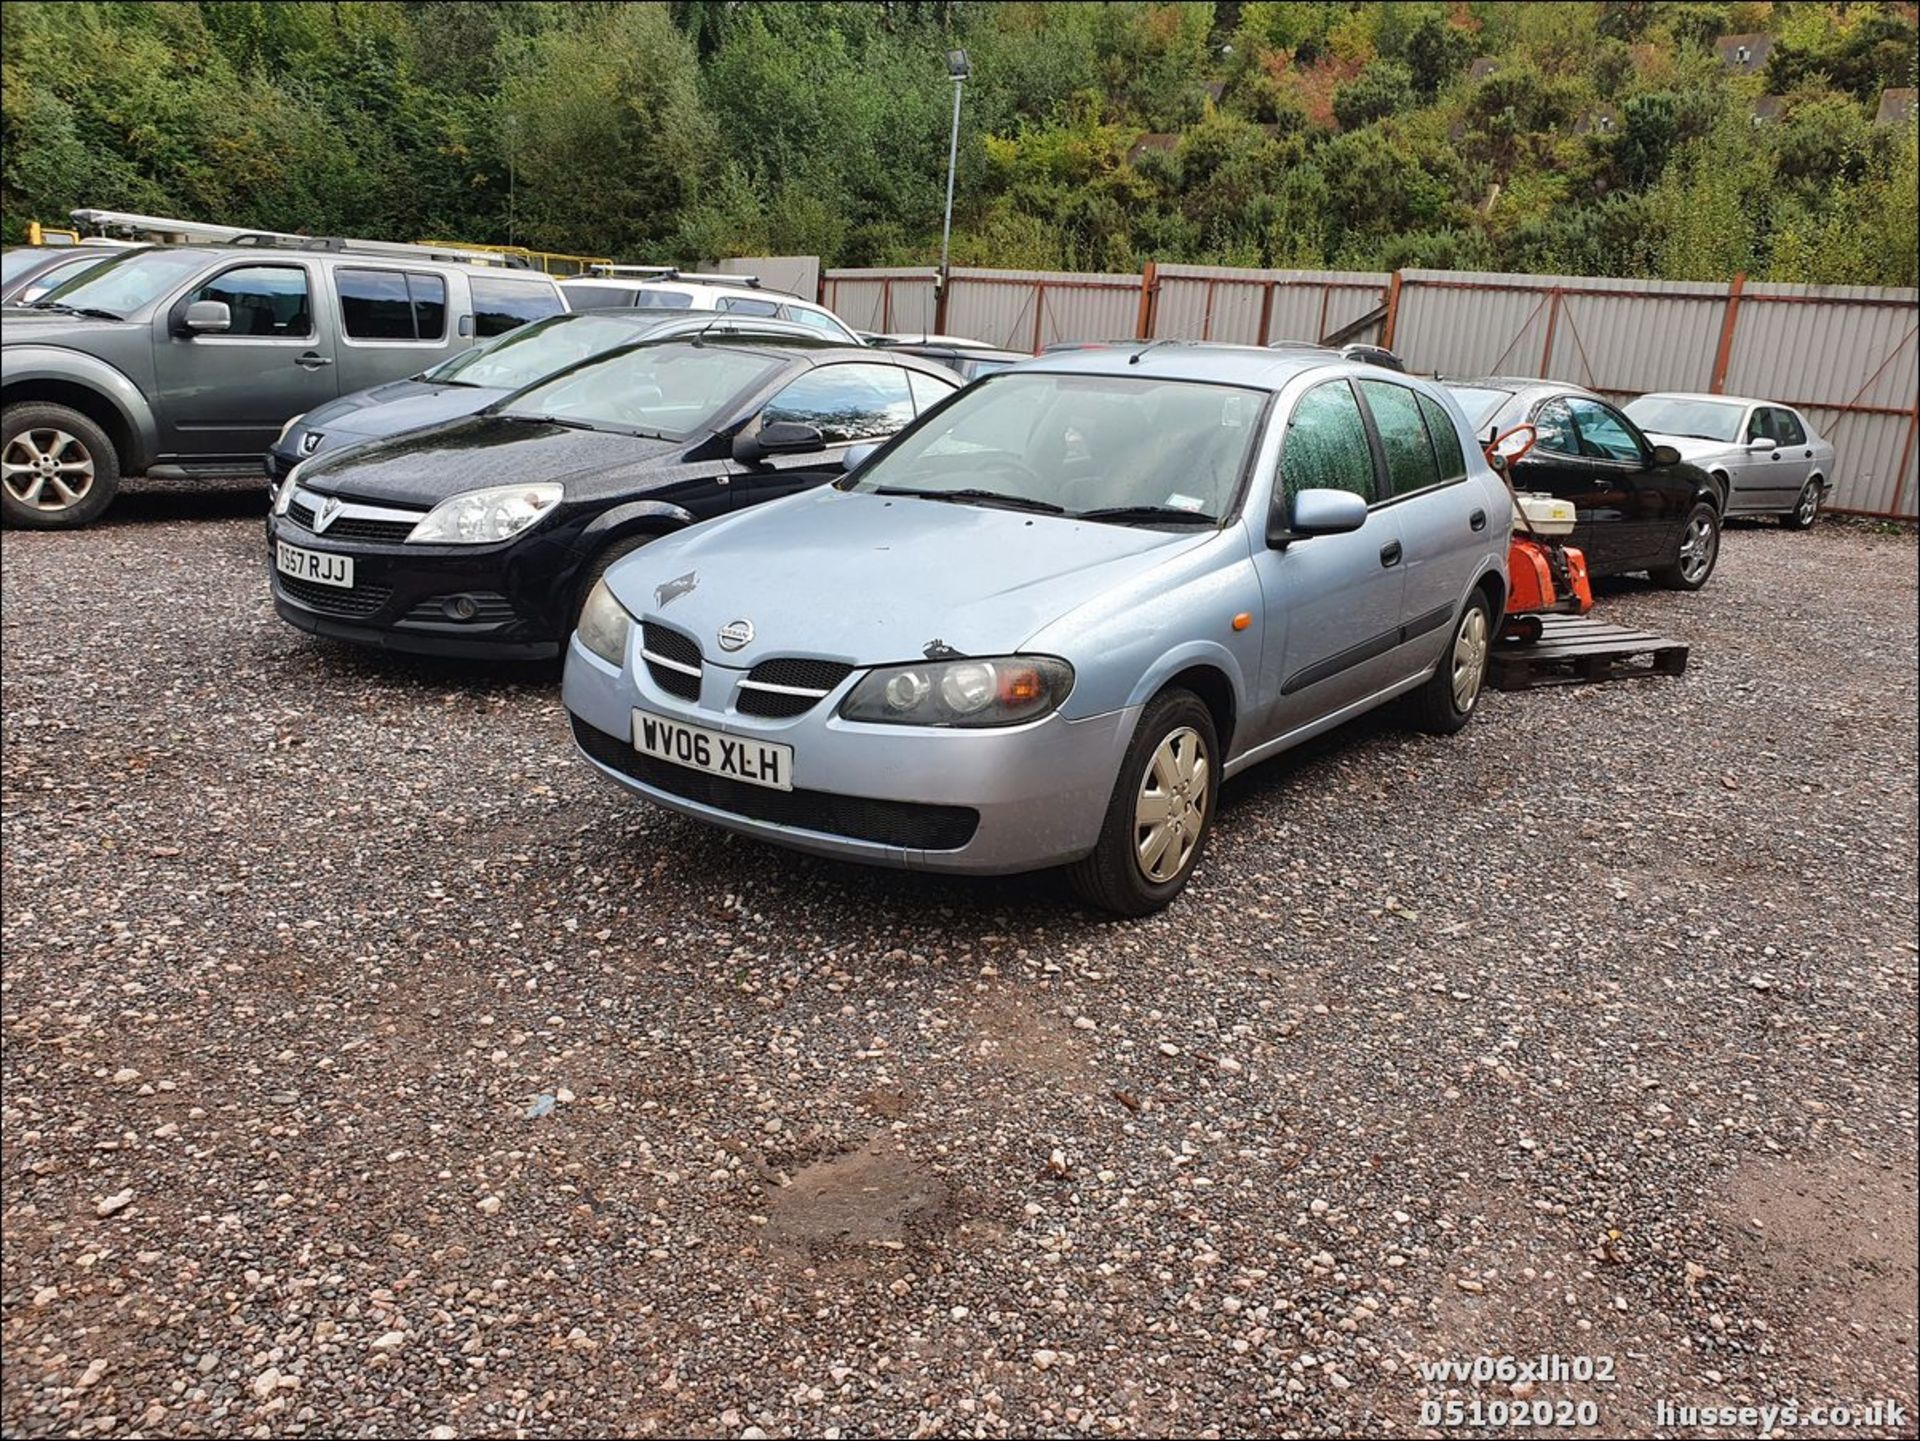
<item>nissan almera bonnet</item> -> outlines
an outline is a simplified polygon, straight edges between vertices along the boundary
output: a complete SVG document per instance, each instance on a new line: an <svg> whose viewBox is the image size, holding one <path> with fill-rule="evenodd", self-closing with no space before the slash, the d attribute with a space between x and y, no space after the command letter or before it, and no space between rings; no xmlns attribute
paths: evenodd
<svg viewBox="0 0 1920 1441"><path fill-rule="evenodd" d="M1510 502L1454 403L1432 384L1322 354L1165 343L1142 350L1064 351L986 378L933 409L836 483L666 537L616 563L589 595L569 646L563 692L580 750L608 776L653 802L724 827L811 852L894 866L994 875L1064 865L1086 901L1121 914L1148 914L1179 894L1202 855L1223 778L1406 692L1427 730L1455 732L1475 710L1505 592Z"/></svg>

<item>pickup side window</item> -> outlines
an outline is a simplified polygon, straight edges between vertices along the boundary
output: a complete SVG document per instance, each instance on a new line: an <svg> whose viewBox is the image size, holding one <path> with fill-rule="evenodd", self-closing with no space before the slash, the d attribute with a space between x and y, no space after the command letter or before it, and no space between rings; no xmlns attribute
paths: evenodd
<svg viewBox="0 0 1920 1441"><path fill-rule="evenodd" d="M346 335L354 340L433 341L445 337L445 283L439 275L389 270L341 267L334 272Z"/></svg>
<svg viewBox="0 0 1920 1441"><path fill-rule="evenodd" d="M277 265L246 265L223 271L189 294L188 301L222 301L229 306L232 322L228 337L291 339L311 337L314 333L308 277L305 267Z"/></svg>
<svg viewBox="0 0 1920 1441"><path fill-rule="evenodd" d="M505 333L525 322L560 312L564 308L553 284L521 280L510 280L488 275L474 274L469 277L477 339Z"/></svg>

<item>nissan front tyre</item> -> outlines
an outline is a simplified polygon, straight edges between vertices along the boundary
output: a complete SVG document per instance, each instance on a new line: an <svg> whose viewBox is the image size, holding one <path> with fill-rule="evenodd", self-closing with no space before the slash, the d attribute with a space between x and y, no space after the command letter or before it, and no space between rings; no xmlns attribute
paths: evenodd
<svg viewBox="0 0 1920 1441"><path fill-rule="evenodd" d="M1721 533L1720 513L1712 503L1702 500L1695 503L1685 521L1673 564L1651 569L1649 573L1654 581L1665 588L1691 592L1700 590L1711 576L1717 562Z"/></svg>
<svg viewBox="0 0 1920 1441"><path fill-rule="evenodd" d="M1802 531L1810 529L1817 518L1823 497L1823 485L1818 479L1810 479L1800 492L1793 510L1786 515L1783 522L1787 529Z"/></svg>
<svg viewBox="0 0 1920 1441"><path fill-rule="evenodd" d="M1211 712L1194 693L1173 688L1155 697L1146 707L1127 749L1094 852L1068 869L1077 895L1091 907L1130 917L1146 916L1168 905L1186 885L1202 851L1213 820L1220 772L1217 735Z"/></svg>
<svg viewBox="0 0 1920 1441"><path fill-rule="evenodd" d="M27 402L7 407L0 415L0 511L8 525L41 529L75 528L92 522L105 510L117 490L120 477L118 457L111 441L96 423L76 410L48 402Z"/></svg>
<svg viewBox="0 0 1920 1441"><path fill-rule="evenodd" d="M1495 627L1491 604L1485 590L1474 590L1453 627L1451 642L1429 680L1415 694L1415 711L1420 728L1434 735L1449 735L1463 728L1476 709L1488 669Z"/></svg>

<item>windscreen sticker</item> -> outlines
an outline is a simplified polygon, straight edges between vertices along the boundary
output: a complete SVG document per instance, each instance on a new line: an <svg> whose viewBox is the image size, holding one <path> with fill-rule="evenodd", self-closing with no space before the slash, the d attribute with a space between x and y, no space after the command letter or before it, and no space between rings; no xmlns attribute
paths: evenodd
<svg viewBox="0 0 1920 1441"><path fill-rule="evenodd" d="M1170 508L1186 511L1198 512L1204 507L1204 499L1177 493L1173 493L1168 496L1165 504Z"/></svg>

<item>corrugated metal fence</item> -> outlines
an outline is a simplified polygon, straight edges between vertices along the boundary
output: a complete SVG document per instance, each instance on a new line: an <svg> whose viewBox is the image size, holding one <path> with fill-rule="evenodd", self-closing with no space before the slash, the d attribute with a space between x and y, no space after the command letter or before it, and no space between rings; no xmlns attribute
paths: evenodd
<svg viewBox="0 0 1920 1441"><path fill-rule="evenodd" d="M1681 282L1411 270L1386 274L1149 265L1141 276L956 269L943 307L931 269L829 270L821 278L821 300L858 329L953 333L1029 352L1063 339L1184 338L1261 344L1279 340L1377 340L1395 348L1417 372L1464 376L1505 374L1561 378L1618 398L1660 389L1764 396L1800 407L1839 450L1833 510L1915 520L1919 374L1920 295L1911 290L1837 286Z"/></svg>

